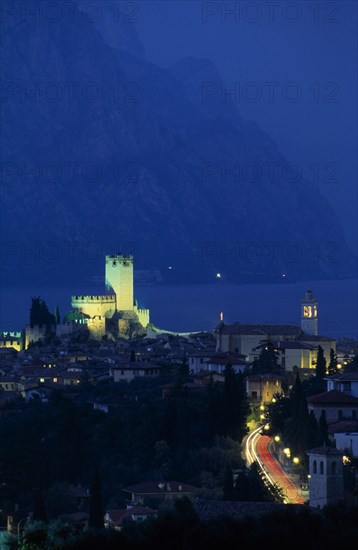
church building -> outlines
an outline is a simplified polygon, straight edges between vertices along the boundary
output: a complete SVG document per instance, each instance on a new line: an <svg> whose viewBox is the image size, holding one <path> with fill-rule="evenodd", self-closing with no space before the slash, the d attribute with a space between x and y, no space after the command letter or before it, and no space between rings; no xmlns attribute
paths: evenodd
<svg viewBox="0 0 358 550"><path fill-rule="evenodd" d="M216 352L229 352L246 355L250 362L256 359L259 354L258 350L264 341L271 340L279 354L280 366L287 371L292 371L295 366L304 369L314 369L316 364L318 345L322 347L328 365L331 349L336 350L336 339L318 334L318 304L311 290L307 290L301 301L301 326L284 324L245 324L241 323L227 324L221 322L216 329Z"/></svg>

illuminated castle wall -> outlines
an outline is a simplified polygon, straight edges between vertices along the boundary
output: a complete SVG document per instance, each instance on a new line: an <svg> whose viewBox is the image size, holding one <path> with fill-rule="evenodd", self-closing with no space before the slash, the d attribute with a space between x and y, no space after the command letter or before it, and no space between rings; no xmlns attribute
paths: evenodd
<svg viewBox="0 0 358 550"><path fill-rule="evenodd" d="M148 309L139 309L134 299L133 256L118 255L108 255L105 259L105 283L108 294L102 295L78 295L72 296L71 303L73 308L79 311L88 318L85 321L92 336L97 338L105 335L105 319L111 319L119 311L125 319L138 322L145 328L149 324L150 316ZM118 324L121 333L121 327L126 323Z"/></svg>
<svg viewBox="0 0 358 550"><path fill-rule="evenodd" d="M134 303L133 274L133 256L120 256L106 256L106 268L105 266L106 286L108 292L113 291L116 298L117 310L122 311L128 311L132 310Z"/></svg>
<svg viewBox="0 0 358 550"><path fill-rule="evenodd" d="M103 316L107 318L111 318L114 314L116 310L116 295L77 295L72 297L71 302L73 308L77 309L83 313L91 318L97 316Z"/></svg>
<svg viewBox="0 0 358 550"><path fill-rule="evenodd" d="M0 349L3 348L12 348L16 350L17 351L21 351L23 348L23 340L21 332L1 332L0 335Z"/></svg>

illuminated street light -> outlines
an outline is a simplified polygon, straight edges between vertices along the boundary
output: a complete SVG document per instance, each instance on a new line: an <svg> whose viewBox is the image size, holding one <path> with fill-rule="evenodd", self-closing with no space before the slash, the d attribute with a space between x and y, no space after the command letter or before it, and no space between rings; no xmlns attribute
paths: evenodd
<svg viewBox="0 0 358 550"><path fill-rule="evenodd" d="M265 415L263 414L261 414L260 417L261 420L264 420L265 419Z"/></svg>
<svg viewBox="0 0 358 550"><path fill-rule="evenodd" d="M265 409L264 405L261 405L260 408L261 411L264 411Z"/></svg>
<svg viewBox="0 0 358 550"><path fill-rule="evenodd" d="M293 459L293 463L295 464L299 464L300 461L298 457L294 457Z"/></svg>
<svg viewBox="0 0 358 550"><path fill-rule="evenodd" d="M275 441L278 442L280 441L280 438L277 434L274 438Z"/></svg>
<svg viewBox="0 0 358 550"><path fill-rule="evenodd" d="M217 273L216 276L217 279L220 279L221 277L221 273Z"/></svg>
<svg viewBox="0 0 358 550"><path fill-rule="evenodd" d="M270 425L269 424L265 424L264 428L265 430L269 430L270 429Z"/></svg>

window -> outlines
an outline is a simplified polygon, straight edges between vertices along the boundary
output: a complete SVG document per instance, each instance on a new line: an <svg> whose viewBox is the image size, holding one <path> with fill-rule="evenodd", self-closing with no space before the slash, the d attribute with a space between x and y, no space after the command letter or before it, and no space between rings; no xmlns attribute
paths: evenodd
<svg viewBox="0 0 358 550"><path fill-rule="evenodd" d="M254 399L257 399L257 391L252 391L251 393L251 397Z"/></svg>
<svg viewBox="0 0 358 550"><path fill-rule="evenodd" d="M335 461L333 463L332 461L331 470L332 475L336 475L336 469L337 465Z"/></svg>
<svg viewBox="0 0 358 550"><path fill-rule="evenodd" d="M319 472L322 476L324 473L324 465L323 461L320 461L320 472Z"/></svg>
<svg viewBox="0 0 358 550"><path fill-rule="evenodd" d="M315 459L313 462L313 474L317 474L317 462Z"/></svg>
<svg viewBox="0 0 358 550"><path fill-rule="evenodd" d="M235 353L239 353L239 348L235 347L234 350Z"/></svg>
<svg viewBox="0 0 358 550"><path fill-rule="evenodd" d="M346 392L350 392L351 390L351 383L349 382L341 382L340 387L341 385L341 391Z"/></svg>

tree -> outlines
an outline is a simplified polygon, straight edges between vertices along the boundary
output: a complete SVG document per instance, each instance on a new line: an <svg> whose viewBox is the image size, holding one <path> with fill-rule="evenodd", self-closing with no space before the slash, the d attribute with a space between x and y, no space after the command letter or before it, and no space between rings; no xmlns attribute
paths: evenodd
<svg viewBox="0 0 358 550"><path fill-rule="evenodd" d="M321 380L326 376L326 359L325 359L322 346L319 345L318 348L317 356L316 371L316 377Z"/></svg>
<svg viewBox="0 0 358 550"><path fill-rule="evenodd" d="M240 501L245 502L250 500L250 489L251 489L249 476L248 472L242 471L238 473L235 483L234 492L234 499Z"/></svg>
<svg viewBox="0 0 358 550"><path fill-rule="evenodd" d="M358 355L355 355L351 360L346 366L344 370L345 373L353 372L357 372L358 370Z"/></svg>
<svg viewBox="0 0 358 550"><path fill-rule="evenodd" d="M328 426L326 418L326 414L324 410L322 410L321 413L319 421L318 431L319 437L319 442L318 440L319 445L329 445L328 428Z"/></svg>
<svg viewBox="0 0 358 550"><path fill-rule="evenodd" d="M306 398L303 393L299 375L297 374L294 386L293 387L290 398L291 404L291 417L286 424L289 438L293 453L297 456L297 454L302 456L309 446L309 416Z"/></svg>
<svg viewBox="0 0 358 550"><path fill-rule="evenodd" d="M48 520L47 514L44 501L42 494L39 490L35 491L34 499L34 503L32 519L34 521L41 521L46 523Z"/></svg>
<svg viewBox="0 0 358 550"><path fill-rule="evenodd" d="M251 464L249 471L249 479L250 483L249 496L249 501L256 502L267 500L269 496L268 492L262 480L259 472L259 468L256 461Z"/></svg>
<svg viewBox="0 0 358 550"><path fill-rule="evenodd" d="M309 448L312 448L318 445L320 445L319 440L319 426L313 411L312 410L309 414L308 431L308 444Z"/></svg>
<svg viewBox="0 0 358 550"><path fill-rule="evenodd" d="M93 477L91 485L90 498L89 527L93 529L102 529L104 526L104 516L102 506L101 482L100 478L100 474L98 468L96 468Z"/></svg>
<svg viewBox="0 0 358 550"><path fill-rule="evenodd" d="M263 344L254 349L260 349L260 354L258 359L254 361L252 372L254 374L263 374L279 372L281 368L278 363L279 358L279 354L270 340L266 340Z"/></svg>
<svg viewBox="0 0 358 550"><path fill-rule="evenodd" d="M247 430L246 425L246 417L248 413L248 407L243 378L241 373L235 373L233 368L230 364L225 367L225 376L222 395L221 416L223 424L222 425L222 434L241 440Z"/></svg>
<svg viewBox="0 0 358 550"><path fill-rule="evenodd" d="M30 326L39 325L52 325L56 323L55 315L51 314L48 309L47 304L39 297L33 297L30 310Z"/></svg>
<svg viewBox="0 0 358 550"><path fill-rule="evenodd" d="M223 496L224 500L232 500L234 495L233 473L230 464L227 464L225 470L224 474L223 487Z"/></svg>
<svg viewBox="0 0 358 550"><path fill-rule="evenodd" d="M59 307L60 306L56 305L55 314L55 318L56 324L60 324L61 323L61 319L60 314Z"/></svg>
<svg viewBox="0 0 358 550"><path fill-rule="evenodd" d="M336 354L332 348L331 347L330 354L330 361L328 369L329 375L333 375L337 374L338 370L337 366L338 362L337 359Z"/></svg>
<svg viewBox="0 0 358 550"><path fill-rule="evenodd" d="M181 379L182 380L186 380L189 376L189 365L188 360L185 356L182 360L182 363L178 371L178 375Z"/></svg>
<svg viewBox="0 0 358 550"><path fill-rule="evenodd" d="M282 433L284 430L286 420L290 417L291 411L291 405L290 400L286 397L279 393L274 394L275 402L271 402L267 404L265 415L265 423L270 424L270 430L273 434L278 433Z"/></svg>

